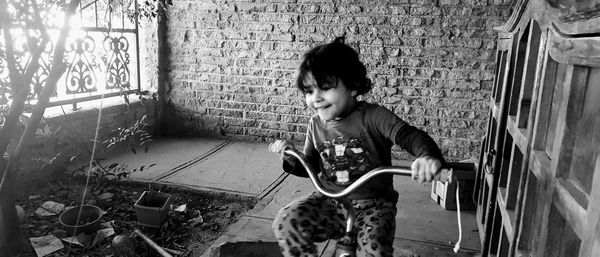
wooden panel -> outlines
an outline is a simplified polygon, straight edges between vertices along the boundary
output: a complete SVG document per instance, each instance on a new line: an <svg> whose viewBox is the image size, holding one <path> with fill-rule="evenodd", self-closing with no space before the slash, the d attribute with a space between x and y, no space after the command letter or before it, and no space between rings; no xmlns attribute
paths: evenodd
<svg viewBox="0 0 600 257"><path fill-rule="evenodd" d="M479 217L480 226L481 225L485 225L487 220L486 219L488 216L488 212L492 207L487 204L490 202L489 194L490 192L490 188L484 176L484 181L482 188L482 197L481 208L477 209L482 212ZM481 229L480 232L485 233L485 230Z"/></svg>
<svg viewBox="0 0 600 257"><path fill-rule="evenodd" d="M549 6L553 7L556 10L550 10L549 15L553 16L555 25L565 34L587 34L600 32L598 24L600 22L598 18L600 15L600 0L547 0Z"/></svg>
<svg viewBox="0 0 600 257"><path fill-rule="evenodd" d="M500 119L500 107L499 105L494 103L491 108L492 108L491 113L492 117L497 120Z"/></svg>
<svg viewBox="0 0 600 257"><path fill-rule="evenodd" d="M508 113L510 116L514 116L517 114L519 99L523 85L522 84L524 73L524 68L527 58L528 40L529 30L529 26L526 26L524 33L520 37L516 49L513 70L513 76L511 82L511 91L509 101Z"/></svg>
<svg viewBox="0 0 600 257"><path fill-rule="evenodd" d="M506 200L506 208L509 210L515 210L517 203L517 195L520 188L521 175L523 164L523 158L524 158L523 154L519 148L515 148L513 152L511 165L510 169L510 173L508 179L507 191Z"/></svg>
<svg viewBox="0 0 600 257"><path fill-rule="evenodd" d="M571 149L566 149L564 155L568 155L571 159L569 165L560 175L569 179L582 191L589 195L591 189L595 160L598 154L599 134L598 130L593 129L600 113L600 73L600 68L595 68L588 74L587 70L577 73L577 77L573 83L577 83L571 94L571 101L567 123L572 125L567 130L571 136L568 138L569 142L564 143Z"/></svg>
<svg viewBox="0 0 600 257"><path fill-rule="evenodd" d="M502 189L499 191L503 193L497 193L497 204L500 216L502 230L509 238L512 242L512 236L514 233L514 227L512 221L512 217L514 216L514 212L511 211L506 209L506 204L504 196L506 191Z"/></svg>
<svg viewBox="0 0 600 257"><path fill-rule="evenodd" d="M499 103L501 98L501 94L505 79L506 75L507 65L509 65L507 61L508 55L508 51L499 51L498 53L498 57L499 57L497 61L498 72L500 72L496 75L496 79L494 87L494 93L493 98L495 99L494 103Z"/></svg>
<svg viewBox="0 0 600 257"><path fill-rule="evenodd" d="M550 118L551 115L552 101L554 93L554 83L558 69L558 63L551 59L548 59L545 66L542 83L539 95L539 101L537 109L535 130L533 148L535 150L546 150L546 136Z"/></svg>
<svg viewBox="0 0 600 257"><path fill-rule="evenodd" d="M538 22L532 21L530 27L528 37L528 43L526 55L525 68L524 66L525 73L523 77L521 94L519 98L519 103L516 121L518 128L526 128L529 116L531 106L532 96L537 68L541 36L541 31Z"/></svg>
<svg viewBox="0 0 600 257"><path fill-rule="evenodd" d="M549 173L550 168L551 164L551 161L546 153L542 151L537 151L533 150L531 154L531 159L529 163L529 167L537 178L540 179L544 179L545 174Z"/></svg>
<svg viewBox="0 0 600 257"><path fill-rule="evenodd" d="M503 37L499 35L499 37L497 43L497 48L499 52L505 52L510 49L511 40L511 36L510 34L506 36L508 37Z"/></svg>
<svg viewBox="0 0 600 257"><path fill-rule="evenodd" d="M504 64L502 60L503 59L504 51L496 51L496 59L495 72L493 84L492 95L492 99L495 99L499 94L501 82L500 81L504 77L500 75L504 73L503 72L499 72L503 69Z"/></svg>
<svg viewBox="0 0 600 257"><path fill-rule="evenodd" d="M551 27L549 38L549 48L550 56L559 62L574 65L581 65L595 67L600 67L600 41L596 38L574 38L559 36L561 35L552 28Z"/></svg>
<svg viewBox="0 0 600 257"><path fill-rule="evenodd" d="M538 198L539 194L538 191L540 190L536 176L529 170L527 177L527 184L524 189L526 193L523 199L524 205L522 222L519 231L517 250L523 252L523 254L528 254L531 250L533 245L539 243L539 240L535 237L533 233L533 229L534 221L539 220L538 203Z"/></svg>
<svg viewBox="0 0 600 257"><path fill-rule="evenodd" d="M510 240L508 237L508 235L512 233L509 232L508 234L506 231L502 231L502 238L500 243L500 247L499 247L497 256L500 257L507 257L509 254Z"/></svg>
<svg viewBox="0 0 600 257"><path fill-rule="evenodd" d="M546 131L544 144L546 153L551 157L554 149L555 134L559 116L558 114L560 109L563 97L564 85L565 76L567 75L567 70L568 66L564 64L559 63L557 68L555 80L551 84L553 91L548 115L547 115L549 119L547 123L548 124L545 130Z"/></svg>
<svg viewBox="0 0 600 257"><path fill-rule="evenodd" d="M600 253L600 175L595 175L593 181L593 189L590 198L590 205L588 209L587 221L586 230L584 234L587 235L584 239L580 256L590 257L594 256L598 256ZM595 169L595 174L600 174L600 155L596 159ZM599 119L596 119L597 122L595 127L598 128L600 127L600 123Z"/></svg>
<svg viewBox="0 0 600 257"><path fill-rule="evenodd" d="M585 225L584 223L587 212L581 205L579 205L570 192L566 189L564 185L564 181L560 180L555 186L555 191L553 199L552 199L555 206L560 212L569 225L573 228L575 232L579 237L583 237L583 232Z"/></svg>
<svg viewBox="0 0 600 257"><path fill-rule="evenodd" d="M553 224L549 228L549 232L547 233L546 248L543 256L552 257L557 257L574 256L574 254L579 252L581 241L570 226L565 221L558 210L552 206L549 215L549 224Z"/></svg>
<svg viewBox="0 0 600 257"><path fill-rule="evenodd" d="M529 138L527 136L527 131L526 129L518 128L516 122L513 118L515 116L511 116L507 121L507 129L510 134L513 138L514 143L521 149L526 149L527 147L528 142Z"/></svg>
<svg viewBox="0 0 600 257"><path fill-rule="evenodd" d="M489 244L487 248L487 252L497 254L499 247L500 237L502 229L502 217L500 209L496 205L493 212L492 211L493 218L491 222L492 226L491 228L489 238L490 236Z"/></svg>
<svg viewBox="0 0 600 257"><path fill-rule="evenodd" d="M503 151L499 153L498 157L501 161L500 166L498 173L498 177L499 181L497 186L501 188L506 188L508 174L511 161L510 159L513 146L513 141L512 136L508 133L506 133L504 142L502 147Z"/></svg>
<svg viewBox="0 0 600 257"><path fill-rule="evenodd" d="M600 10L596 10L595 6L600 5L600 0L577 0L579 1L571 0L545 0L551 6L558 9L562 12L562 16L576 15L579 14L579 19L589 18L594 16L596 13L600 13Z"/></svg>

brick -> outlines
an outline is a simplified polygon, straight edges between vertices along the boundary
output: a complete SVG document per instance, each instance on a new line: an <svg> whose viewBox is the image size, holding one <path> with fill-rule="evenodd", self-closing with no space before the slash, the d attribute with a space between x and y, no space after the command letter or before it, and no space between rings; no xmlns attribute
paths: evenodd
<svg viewBox="0 0 600 257"><path fill-rule="evenodd" d="M430 15L438 16L441 15L441 9L437 7L425 6L412 6L410 9L410 14L413 15L419 16Z"/></svg>
<svg viewBox="0 0 600 257"><path fill-rule="evenodd" d="M410 4L415 5L434 5L439 0L409 0Z"/></svg>
<svg viewBox="0 0 600 257"><path fill-rule="evenodd" d="M461 4L463 4L469 6L487 5L488 4L487 0L461 0Z"/></svg>
<svg viewBox="0 0 600 257"><path fill-rule="evenodd" d="M319 13L321 9L319 5L313 4L309 4L311 5L301 5L299 9L300 12L307 13Z"/></svg>
<svg viewBox="0 0 600 257"><path fill-rule="evenodd" d="M406 6L387 6L388 11L389 9L390 14L395 15L405 15L409 14L410 10L410 7Z"/></svg>
<svg viewBox="0 0 600 257"><path fill-rule="evenodd" d="M442 5L458 5L460 2L460 0L439 0L439 4Z"/></svg>

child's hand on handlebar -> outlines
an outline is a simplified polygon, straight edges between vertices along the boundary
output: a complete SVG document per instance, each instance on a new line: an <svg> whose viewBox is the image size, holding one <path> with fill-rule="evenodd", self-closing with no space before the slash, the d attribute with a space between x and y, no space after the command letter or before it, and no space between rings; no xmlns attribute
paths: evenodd
<svg viewBox="0 0 600 257"><path fill-rule="evenodd" d="M270 144L269 146L269 150L270 152L279 153L281 154L281 159L285 159L285 155L284 151L287 149L295 149L294 145L288 141L284 140L276 140L276 141Z"/></svg>
<svg viewBox="0 0 600 257"><path fill-rule="evenodd" d="M412 174L412 178L419 181L419 183L432 181L437 173L441 170L442 164L440 160L436 158L428 156L423 156L425 157L420 157L413 161L411 166Z"/></svg>

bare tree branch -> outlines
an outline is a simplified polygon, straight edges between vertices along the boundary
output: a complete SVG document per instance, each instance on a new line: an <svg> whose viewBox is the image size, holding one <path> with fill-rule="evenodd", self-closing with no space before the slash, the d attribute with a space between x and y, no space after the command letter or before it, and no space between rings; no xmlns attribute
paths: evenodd
<svg viewBox="0 0 600 257"><path fill-rule="evenodd" d="M52 67L45 85L40 93L39 97L29 122L26 127L24 132L12 155L9 159L4 172L0 185L0 193L5 188L8 181L12 181L15 171L14 167L18 167L24 147L28 141L32 138L43 115L47 104L51 95L55 90L57 81L59 80L61 75L65 72L67 65L64 61L65 45L70 29L69 19L73 16L81 0L72 0L67 7L65 11L64 25L61 29L54 53Z"/></svg>
<svg viewBox="0 0 600 257"><path fill-rule="evenodd" d="M29 85L33 76L39 67L39 59L49 39L49 35L42 36L42 40L35 50L33 50L30 63L22 75L16 67L16 63L14 49L12 42L12 37L10 31L10 19L7 10L7 0L0 0L0 16L6 47L6 58L9 69L9 77L15 93L8 114L7 113L5 124L0 131L0 153L6 152L11 139L17 127L19 118L23 112L25 101L29 92Z"/></svg>
<svg viewBox="0 0 600 257"><path fill-rule="evenodd" d="M12 103L6 118L5 124L0 131L0 153L4 154L10 142L10 140L18 124L19 117L22 113L28 90L25 89L24 82L19 71L16 67L15 53L12 41L12 35L10 30L11 24L10 17L8 13L8 4L7 0L0 0L0 22L2 26L5 44L6 59L9 72L9 78L11 82L11 86L15 92Z"/></svg>

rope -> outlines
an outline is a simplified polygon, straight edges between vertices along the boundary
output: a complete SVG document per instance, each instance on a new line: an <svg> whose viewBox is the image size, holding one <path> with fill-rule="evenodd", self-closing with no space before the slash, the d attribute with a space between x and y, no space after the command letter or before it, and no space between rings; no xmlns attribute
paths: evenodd
<svg viewBox="0 0 600 257"><path fill-rule="evenodd" d="M100 104L95 132L93 143L92 153L91 153L89 165L86 176L86 180L80 204L79 205L79 209L75 225L76 226L79 224L82 212L83 205L85 200L86 194L88 191L89 183L91 175L91 172L93 168L93 163L96 150L97 146L99 130L101 119L103 106L104 92L103 92L100 99ZM67 256L71 249L71 245L70 243L67 252ZM74 229L72 237L76 236L75 235L76 229Z"/></svg>
<svg viewBox="0 0 600 257"><path fill-rule="evenodd" d="M459 192L459 183L457 179L456 182L456 196L457 214L458 226L459 232L459 236L458 240L455 245L453 249L453 250L457 254L460 248L460 244L462 239L462 234L461 215L460 207Z"/></svg>

